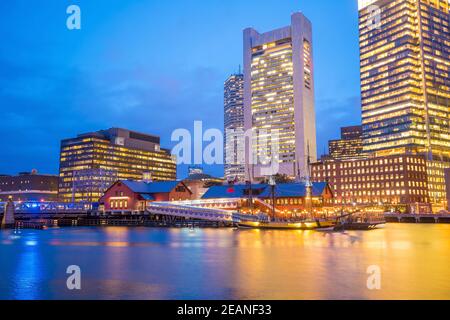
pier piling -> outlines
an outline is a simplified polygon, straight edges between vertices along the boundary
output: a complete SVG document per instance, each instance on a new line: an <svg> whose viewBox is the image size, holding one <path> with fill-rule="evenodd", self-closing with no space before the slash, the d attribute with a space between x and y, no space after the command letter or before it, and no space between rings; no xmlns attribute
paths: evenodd
<svg viewBox="0 0 450 320"><path fill-rule="evenodd" d="M1 224L1 228L3 229L10 228L14 228L15 224L15 214L14 203L11 198L10 198L6 204L5 203L3 218Z"/></svg>

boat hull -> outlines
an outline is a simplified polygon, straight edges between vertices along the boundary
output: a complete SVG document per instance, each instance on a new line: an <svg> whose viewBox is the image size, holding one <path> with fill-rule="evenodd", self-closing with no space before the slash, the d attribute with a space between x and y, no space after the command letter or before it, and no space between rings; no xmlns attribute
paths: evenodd
<svg viewBox="0 0 450 320"><path fill-rule="evenodd" d="M362 231L373 230L378 228L381 226L387 224L384 222L374 222L372 223L348 223L340 225L337 225L335 228L336 231L347 231L345 230L354 231Z"/></svg>
<svg viewBox="0 0 450 320"><path fill-rule="evenodd" d="M318 221L320 222L313 221L308 222L291 223L287 222L266 222L268 223L260 222L240 222L239 225L240 228L262 229L285 230L314 230L320 228L334 227L337 223L330 221Z"/></svg>

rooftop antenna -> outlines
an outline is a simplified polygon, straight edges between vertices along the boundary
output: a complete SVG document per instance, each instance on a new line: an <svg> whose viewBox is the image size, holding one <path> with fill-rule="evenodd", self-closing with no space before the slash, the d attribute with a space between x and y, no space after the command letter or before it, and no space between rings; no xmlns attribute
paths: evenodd
<svg viewBox="0 0 450 320"><path fill-rule="evenodd" d="M241 65L239 63L239 69L238 73L240 76L241 72Z"/></svg>

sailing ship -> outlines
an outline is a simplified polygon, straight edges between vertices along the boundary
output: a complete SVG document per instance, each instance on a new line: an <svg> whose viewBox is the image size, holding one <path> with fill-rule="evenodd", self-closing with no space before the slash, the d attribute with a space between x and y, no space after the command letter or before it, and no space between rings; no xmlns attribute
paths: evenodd
<svg viewBox="0 0 450 320"><path fill-rule="evenodd" d="M310 176L311 176L311 163L309 153L309 147L308 145L307 166L308 166L306 178L305 177L306 195L305 202L308 215L308 219L304 220L292 219L278 219L276 213L276 186L275 175L270 175L268 183L271 189L272 204L270 206L271 215L249 216L241 216L239 227L243 228L266 229L291 230L313 230L321 228L333 228L339 223L334 220L322 219L315 217L312 210L313 186ZM253 201L251 188L249 194L249 202L251 207L253 208ZM300 170L297 162L297 179L300 179ZM249 168L250 188L252 184L252 176Z"/></svg>

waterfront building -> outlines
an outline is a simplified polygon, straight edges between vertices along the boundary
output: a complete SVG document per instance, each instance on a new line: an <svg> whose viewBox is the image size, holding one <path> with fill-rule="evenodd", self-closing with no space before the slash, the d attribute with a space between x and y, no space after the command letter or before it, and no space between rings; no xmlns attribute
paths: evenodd
<svg viewBox="0 0 450 320"><path fill-rule="evenodd" d="M252 138L246 146L246 179L261 178L265 159L259 159L265 156L279 164L279 171L273 173L286 174L293 177L307 176L307 158L309 153L313 162L317 156L314 99L314 75L312 29L311 22L301 13L294 13L291 18L291 25L283 28L264 33L260 33L251 27L244 30L244 123L246 132L253 131ZM275 136L279 137L279 142L275 141Z"/></svg>
<svg viewBox="0 0 450 320"><path fill-rule="evenodd" d="M240 72L232 75L226 80L224 87L224 139L224 154L225 160L224 162L225 178L230 181L245 181L245 175L244 138L244 106L243 102L244 76Z"/></svg>
<svg viewBox="0 0 450 320"><path fill-rule="evenodd" d="M329 154L330 158L340 160L344 159L361 158L366 156L363 151L362 138L362 126L352 126L341 128L341 139L337 140L333 140L329 141Z"/></svg>
<svg viewBox="0 0 450 320"><path fill-rule="evenodd" d="M272 211L272 205L275 198L275 207L277 214L284 214L288 215L305 213L308 208L307 201L307 187L306 183L283 183L275 185L273 195L270 184L253 184L213 186L206 192L202 198L204 200L211 200L215 201L219 204L222 200L239 200L241 204L238 210L242 209L247 210L250 208L249 202L250 194L253 201L254 212L258 211L270 214ZM312 185L312 192L311 199L312 207L315 211L319 211L325 207L332 209L334 196L329 184L325 182L314 182Z"/></svg>
<svg viewBox="0 0 450 320"><path fill-rule="evenodd" d="M111 185L118 180L141 180L146 172L155 181L176 180L176 163L169 151L160 147L160 137L117 128L78 135L76 138L68 139L61 141L59 198L62 202L96 202Z"/></svg>
<svg viewBox="0 0 450 320"><path fill-rule="evenodd" d="M429 196L427 170L427 163L424 156L416 155L393 155L381 157L370 157L363 159L339 160L327 160L311 164L312 181L328 181L335 195L335 205L341 205L393 206L400 205L407 206L414 203L426 203L430 201Z"/></svg>
<svg viewBox="0 0 450 320"><path fill-rule="evenodd" d="M0 202L6 202L11 197L13 201L20 202L28 202L32 201L47 202L58 201L58 187L59 177L55 175L39 174L35 169L31 172L24 172L17 175L0 175Z"/></svg>
<svg viewBox="0 0 450 320"><path fill-rule="evenodd" d="M381 156L393 154L423 154L427 159L429 195L431 201L438 207L443 205L445 198L444 169L450 167L450 19L448 0L401 0L389 1L359 0L360 39L363 140L364 151ZM379 19L373 15L380 14Z"/></svg>
<svg viewBox="0 0 450 320"><path fill-rule="evenodd" d="M116 211L125 212L144 212L148 204L152 202L169 201L174 201L191 200L192 196L192 193L188 187L182 181L165 181L161 182L141 181L121 180L113 184L100 199L101 210L107 212L112 212Z"/></svg>

